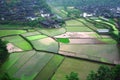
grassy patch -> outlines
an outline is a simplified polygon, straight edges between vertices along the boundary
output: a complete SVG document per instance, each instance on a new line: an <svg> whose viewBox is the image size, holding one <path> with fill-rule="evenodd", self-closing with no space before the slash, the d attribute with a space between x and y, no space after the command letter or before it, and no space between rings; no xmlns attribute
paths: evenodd
<svg viewBox="0 0 120 80"><path fill-rule="evenodd" d="M29 40L33 40L45 38L48 36L42 35L37 35L33 36L25 37Z"/></svg>
<svg viewBox="0 0 120 80"><path fill-rule="evenodd" d="M0 36L4 36L16 34L21 34L27 32L24 30L0 30Z"/></svg>
<svg viewBox="0 0 120 80"><path fill-rule="evenodd" d="M58 38L56 39L58 42L65 43L69 43L70 42L68 38Z"/></svg>
<svg viewBox="0 0 120 80"><path fill-rule="evenodd" d="M32 48L30 44L25 40L21 37L19 36L13 36L9 37L4 37L3 39L9 42L14 44L16 46L22 49L23 50L31 50Z"/></svg>
<svg viewBox="0 0 120 80"><path fill-rule="evenodd" d="M37 76L35 79L36 80L49 80L49 79L53 74L62 61L64 58L64 57L57 55L55 55L49 62L42 70Z"/></svg>
<svg viewBox="0 0 120 80"><path fill-rule="evenodd" d="M51 80L66 80L65 76L71 73L71 72L75 72L78 73L80 80L86 80L87 75L89 74L91 70L92 70L96 71L99 67L101 64L90 62L82 60L73 59L69 58L65 58L65 59L61 66L60 66Z"/></svg>

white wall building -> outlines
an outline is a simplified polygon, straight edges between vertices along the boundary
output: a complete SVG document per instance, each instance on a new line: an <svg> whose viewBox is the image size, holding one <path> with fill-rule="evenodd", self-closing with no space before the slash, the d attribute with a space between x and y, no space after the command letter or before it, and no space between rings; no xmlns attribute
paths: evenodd
<svg viewBox="0 0 120 80"><path fill-rule="evenodd" d="M89 17L93 16L93 14L83 13L83 17Z"/></svg>

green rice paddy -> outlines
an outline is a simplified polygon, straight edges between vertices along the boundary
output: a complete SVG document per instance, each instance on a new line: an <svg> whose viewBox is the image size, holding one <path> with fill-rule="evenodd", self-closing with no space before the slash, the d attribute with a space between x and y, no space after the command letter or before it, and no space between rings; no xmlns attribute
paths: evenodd
<svg viewBox="0 0 120 80"><path fill-rule="evenodd" d="M115 45L117 44L99 44L93 45L95 44L87 45L82 45L68 44L61 44L60 51L63 51L70 52L78 56L79 58L81 55L85 55L89 57L89 56L94 58L92 59L95 60L93 59L97 60L96 59L98 60L98 58L100 62L101 59L99 58L106 58L106 60L107 60L111 63L112 63L116 60L118 60L118 57L116 56L119 56L119 51L117 46Z"/></svg>
<svg viewBox="0 0 120 80"><path fill-rule="evenodd" d="M21 37L19 36L11 36L9 37L4 37L3 40L7 41L14 44L14 45L23 50L31 50L32 48L30 44L25 40Z"/></svg>
<svg viewBox="0 0 120 80"><path fill-rule="evenodd" d="M43 39L31 41L32 45L33 43L34 48L36 48L36 50L47 51L51 52L58 53L58 48L59 50L58 44L54 39L50 38L45 38Z"/></svg>
<svg viewBox="0 0 120 80"><path fill-rule="evenodd" d="M3 36L11 35L18 34L26 33L26 31L24 30L0 30L0 37Z"/></svg>
<svg viewBox="0 0 120 80"><path fill-rule="evenodd" d="M78 27L80 26L76 27L75 26L71 27L66 27L68 33L69 32L92 32L92 30L87 27Z"/></svg>
<svg viewBox="0 0 120 80"><path fill-rule="evenodd" d="M58 55L54 55L54 56L42 70L40 73L39 71L39 73L35 79L36 80L49 80L52 76L61 63L63 61L64 57ZM47 73L47 74L46 75L46 73Z"/></svg>
<svg viewBox="0 0 120 80"><path fill-rule="evenodd" d="M57 40L56 38L57 42L65 43L69 43L70 42L68 38L57 38Z"/></svg>
<svg viewBox="0 0 120 80"><path fill-rule="evenodd" d="M29 40L35 40L40 39L48 37L44 35L33 35L35 36L31 36L25 37Z"/></svg>
<svg viewBox="0 0 120 80"><path fill-rule="evenodd" d="M42 28L44 29L39 29L39 33L40 32L48 36L53 36L51 37L56 36L62 34L66 32L65 28L61 28L55 29L57 28L52 29L48 29Z"/></svg>
<svg viewBox="0 0 120 80"><path fill-rule="evenodd" d="M71 72L75 72L79 74L78 75L80 79L81 80L86 80L87 75L88 75L91 70L96 71L99 67L101 64L90 62L82 60L73 59L69 58L65 58L64 62L63 62L55 73L55 74L52 78L51 80L66 80L65 76L66 78L66 74L67 75L71 73Z"/></svg>

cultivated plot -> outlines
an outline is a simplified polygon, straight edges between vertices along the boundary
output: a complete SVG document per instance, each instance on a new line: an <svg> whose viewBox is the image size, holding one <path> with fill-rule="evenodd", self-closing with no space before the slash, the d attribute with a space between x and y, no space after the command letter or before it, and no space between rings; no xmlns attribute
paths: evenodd
<svg viewBox="0 0 120 80"><path fill-rule="evenodd" d="M17 47L23 50L32 50L32 48L30 44L20 36L12 36L8 37L5 37L2 39L11 43Z"/></svg>
<svg viewBox="0 0 120 80"><path fill-rule="evenodd" d="M42 70L41 72L38 72L40 73L36 76L35 80L48 80L52 77L56 70L59 66L59 64L60 66L64 58L63 56L55 55L54 56L47 64Z"/></svg>
<svg viewBox="0 0 120 80"><path fill-rule="evenodd" d="M61 44L60 47L60 53L62 54L69 55L69 52L71 56L80 57L91 59L103 62L113 63L117 63L115 62L119 61L119 51L118 46L115 45L117 44L93 44L89 45L83 44L85 45L81 45L75 44L77 45L73 44Z"/></svg>
<svg viewBox="0 0 120 80"><path fill-rule="evenodd" d="M58 44L54 39L50 38L42 38L44 39L36 40L31 41L32 44L36 50L46 51L51 52L57 53L59 48L58 45Z"/></svg>
<svg viewBox="0 0 120 80"><path fill-rule="evenodd" d="M43 33L45 35L50 36L54 36L62 34L66 32L65 28L52 29L51 29L41 28L43 29L39 29L39 32Z"/></svg>
<svg viewBox="0 0 120 80"><path fill-rule="evenodd" d="M40 39L47 38L47 36L41 34L39 35L30 36L26 37L26 38L31 41L32 40L36 40Z"/></svg>
<svg viewBox="0 0 120 80"><path fill-rule="evenodd" d="M24 30L0 30L0 37L10 35L19 34L26 33L26 31Z"/></svg>
<svg viewBox="0 0 120 80"><path fill-rule="evenodd" d="M34 36L34 35L38 35L42 34L36 31L33 32L29 32L22 34L21 35L25 37Z"/></svg>
<svg viewBox="0 0 120 80"><path fill-rule="evenodd" d="M49 54L42 52L38 53L36 53L31 59L18 70L14 75L16 78L19 78L23 80L29 80L27 79L32 80L35 78L35 77L41 70L48 62L53 56L53 54Z"/></svg>
<svg viewBox="0 0 120 80"><path fill-rule="evenodd" d="M89 74L91 70L95 71L99 68L100 64L101 66L102 64L95 63L87 61L74 59L69 58L65 58L64 62L63 62L55 73L55 74L52 78L51 80L66 80L65 76L66 78L66 74L67 75L71 73L71 72L75 72L78 73L78 78L79 76L80 80L86 80L87 75Z"/></svg>

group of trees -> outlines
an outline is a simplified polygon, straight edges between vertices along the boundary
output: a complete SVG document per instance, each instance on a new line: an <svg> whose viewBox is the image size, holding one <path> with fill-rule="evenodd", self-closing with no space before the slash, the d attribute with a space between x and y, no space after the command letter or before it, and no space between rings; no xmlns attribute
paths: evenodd
<svg viewBox="0 0 120 80"><path fill-rule="evenodd" d="M0 0L0 20L8 20L6 21L10 20L9 21L13 20L17 21L16 20L20 21L24 21L26 18L27 17L31 16L32 17L40 15L40 11L44 11L46 13L51 13L51 9L50 8L47 4L45 0Z"/></svg>
<svg viewBox="0 0 120 80"><path fill-rule="evenodd" d="M101 66L100 66L98 70L96 71L98 72L90 71L92 72L88 75L86 80L120 80L120 65L117 65L113 67L103 66L105 65ZM77 73L71 72L70 74L66 76L66 80L79 80L78 75Z"/></svg>
<svg viewBox="0 0 120 80"><path fill-rule="evenodd" d="M1 40L0 38L0 63L4 62L6 58L7 58L9 54L6 48L6 42Z"/></svg>
<svg viewBox="0 0 120 80"><path fill-rule="evenodd" d="M69 80L79 80L78 75L77 73L73 72L72 72L68 75L66 75L66 79Z"/></svg>
<svg viewBox="0 0 120 80"><path fill-rule="evenodd" d="M88 74L87 80L120 80L120 65L118 65L116 66L111 68L107 66L100 66L97 72L92 71L89 75Z"/></svg>

